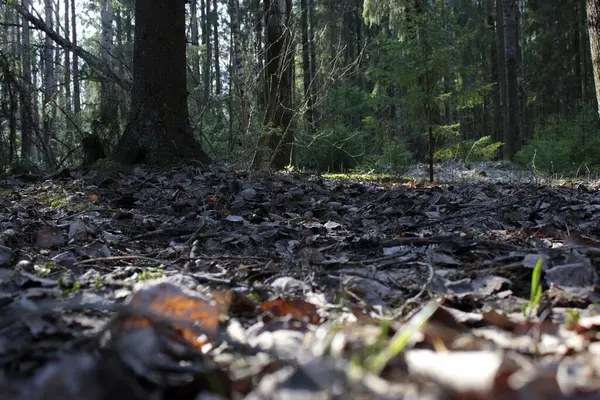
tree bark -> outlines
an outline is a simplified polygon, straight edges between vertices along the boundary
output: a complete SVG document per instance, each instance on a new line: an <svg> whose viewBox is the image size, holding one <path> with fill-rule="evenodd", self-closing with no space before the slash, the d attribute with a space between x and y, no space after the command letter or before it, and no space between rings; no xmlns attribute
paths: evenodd
<svg viewBox="0 0 600 400"><path fill-rule="evenodd" d="M23 76L24 83L20 101L21 105L20 109L21 113L21 160L29 160L31 156L32 146L33 124L33 119L31 113L31 87L31 56L29 51L30 47L30 33L29 24L26 18L22 15L22 48ZM22 8L29 12L30 3L29 0L22 0Z"/></svg>
<svg viewBox="0 0 600 400"><path fill-rule="evenodd" d="M308 8L309 6L308 14L309 26L308 24L309 34L310 60L310 71L312 90L311 89L312 101L312 119L315 129L316 129L318 123L319 117L315 104L317 104L317 100L314 88L318 87L318 79L316 70L317 62L316 50L315 33L316 20L315 11L315 0L308 0Z"/></svg>
<svg viewBox="0 0 600 400"><path fill-rule="evenodd" d="M201 53L200 40L198 18L198 0L192 0L190 8L191 20L191 42L192 46L191 59L191 87L190 93L192 93L193 101L195 108L195 115L201 115L202 113L201 107L202 103L201 77L200 66L201 60L200 55Z"/></svg>
<svg viewBox="0 0 600 400"><path fill-rule="evenodd" d="M169 2L161 0L137 0L135 7L135 29L133 71L134 77L129 122L114 155L117 160L126 163L136 163L143 162L155 165L168 165L182 159L195 159L204 164L210 163L210 159L193 136L189 127L186 82L185 4L184 0Z"/></svg>
<svg viewBox="0 0 600 400"><path fill-rule="evenodd" d="M76 116L81 110L81 93L79 75L79 55L75 50L73 53L72 73L73 79L73 111ZM76 0L71 0L71 15L72 37L72 44L75 49L78 47L77 35L76 8Z"/></svg>
<svg viewBox="0 0 600 400"><path fill-rule="evenodd" d="M308 129L310 132L314 132L314 128L312 94L312 82L310 60L310 51L308 21L308 0L301 0L301 20L302 42L303 77L304 100L306 105L306 109L305 113L308 125Z"/></svg>
<svg viewBox="0 0 600 400"><path fill-rule="evenodd" d="M264 0L266 20L265 24L266 30L266 65L268 93L267 108L265 119L265 124L271 127L273 131L267 135L262 136L252 164L253 168L261 168L263 160L263 149L267 141L269 148L274 151L269 164L272 168L281 169L295 162L293 148L294 135L291 125L293 113L292 106L292 59L293 55L290 49L291 35L289 24L292 6L292 0Z"/></svg>
<svg viewBox="0 0 600 400"><path fill-rule="evenodd" d="M503 0L504 24L505 58L506 80L506 93L507 115L508 120L504 143L504 160L511 160L518 151L520 146L519 117L519 98L518 75L518 61L517 22L516 18L517 10L516 0Z"/></svg>
<svg viewBox="0 0 600 400"><path fill-rule="evenodd" d="M205 51L202 75L203 73L203 94L202 101L206 104L208 103L210 95L211 77L211 69L212 47L210 39L210 0L201 0L200 4L201 14L202 38L202 44Z"/></svg>
<svg viewBox="0 0 600 400"><path fill-rule="evenodd" d="M213 39L214 65L215 87L215 93L218 97L221 93L222 89L221 77L220 64L219 43L218 22L218 17L219 17L217 5L217 0L213 0L213 10L211 14L212 18L213 28Z"/></svg>
<svg viewBox="0 0 600 400"><path fill-rule="evenodd" d="M103 79L101 83L100 100L99 126L103 132L94 132L102 137L117 141L119 135L118 100L114 81L107 79ZM114 21L114 16L112 0L102 0L101 7L100 57L108 68L113 69L114 64L113 60L114 46L113 47L114 29L113 23Z"/></svg>
<svg viewBox="0 0 600 400"><path fill-rule="evenodd" d="M46 33L44 44L43 57L43 104L42 108L43 128L41 145L39 148L43 153L45 160L50 167L54 167L54 161L49 153L48 148L51 139L54 135L54 111L56 106L55 101L55 96L57 89L55 78L54 63L54 44L52 38ZM44 0L46 25L53 31L54 21L53 2L50 0Z"/></svg>
<svg viewBox="0 0 600 400"><path fill-rule="evenodd" d="M592 59L593 73L595 85L596 99L597 103L596 106L600 115L600 0L587 0L587 12L588 32Z"/></svg>
<svg viewBox="0 0 600 400"><path fill-rule="evenodd" d="M244 64L242 48L242 41L240 29L240 11L239 0L229 0L229 10L231 25L231 33L232 49L231 53L232 59L232 76L235 96L237 97L240 107L239 121L241 134L245 135L248 129L250 116L249 118L248 102L246 98L246 86L244 76Z"/></svg>
<svg viewBox="0 0 600 400"><path fill-rule="evenodd" d="M65 110L69 115L72 111L72 107L71 100L72 102L71 89L71 69L70 52L67 48L64 51L65 62L64 60L64 84L65 90L64 94ZM70 22L69 18L70 10L70 0L64 0L64 26L65 36L67 40L70 40Z"/></svg>

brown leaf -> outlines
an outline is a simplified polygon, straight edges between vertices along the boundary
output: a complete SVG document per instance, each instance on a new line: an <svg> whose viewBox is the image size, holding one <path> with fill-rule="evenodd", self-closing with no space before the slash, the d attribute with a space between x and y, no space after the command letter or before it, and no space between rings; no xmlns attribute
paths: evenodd
<svg viewBox="0 0 600 400"><path fill-rule="evenodd" d="M290 300L277 299L272 301L264 302L259 306L259 312L264 313L268 311L270 315L277 317L290 316L298 320L302 320L306 319L313 324L318 324L321 319L317 312L317 307L313 304L300 299Z"/></svg>
<svg viewBox="0 0 600 400"><path fill-rule="evenodd" d="M221 298L216 302L211 302L184 292L181 288L166 282L144 288L134 294L129 304L135 309L151 312L156 315L173 321L171 326L188 342L193 346L200 347L206 343L199 334L198 330L191 328L197 326L208 337L208 341L216 339L221 316L227 306L225 298ZM122 326L125 329L143 329L155 323L151 318L136 316L125 319Z"/></svg>

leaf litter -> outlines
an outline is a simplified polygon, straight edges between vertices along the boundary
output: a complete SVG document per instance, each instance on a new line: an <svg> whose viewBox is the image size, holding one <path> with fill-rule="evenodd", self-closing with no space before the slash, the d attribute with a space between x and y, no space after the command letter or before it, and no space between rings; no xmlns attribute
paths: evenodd
<svg viewBox="0 0 600 400"><path fill-rule="evenodd" d="M476 165L477 172L469 175L464 165L445 166L447 183L428 183L406 178L389 181L331 178L303 174L184 168L162 171L138 167L126 173L78 172L33 184L6 177L0 187L0 399L148 399L364 399L422 399L596 398L600 397L600 327L598 269L600 250L600 192L594 183L551 184L520 175L505 164Z"/></svg>

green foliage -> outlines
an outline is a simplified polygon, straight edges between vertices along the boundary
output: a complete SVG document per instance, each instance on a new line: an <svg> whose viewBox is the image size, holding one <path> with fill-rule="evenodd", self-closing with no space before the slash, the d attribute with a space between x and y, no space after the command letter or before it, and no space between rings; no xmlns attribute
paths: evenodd
<svg viewBox="0 0 600 400"><path fill-rule="evenodd" d="M363 120L370 111L367 93L354 86L344 82L340 83L330 88L323 101L323 125L314 133L300 131L296 136L298 162L301 166L322 171L346 171L356 167L362 163L367 149L373 145L372 141L374 136L366 134L368 130L363 127Z"/></svg>
<svg viewBox="0 0 600 400"><path fill-rule="evenodd" d="M417 332L426 324L429 319L439 307L436 302L430 302L411 318L401 329L397 331L393 338L390 340L389 344L371 358L367 359L366 365L369 370L376 374L380 374L383 370L389 361L403 351Z"/></svg>
<svg viewBox="0 0 600 400"><path fill-rule="evenodd" d="M160 278L164 276L164 269L158 268L149 268L145 269L137 276L138 280L143 281L156 279Z"/></svg>
<svg viewBox="0 0 600 400"><path fill-rule="evenodd" d="M303 166L321 171L345 171L354 168L362 162L365 152L366 138L363 132L357 131L349 131L347 127L340 123L319 130L314 136L305 134L304 138L299 137L298 158L299 164Z"/></svg>
<svg viewBox="0 0 600 400"><path fill-rule="evenodd" d="M596 111L586 108L579 116L567 119L559 118L552 118L543 126L536 128L534 139L527 142L523 148L516 156L515 160L520 163L529 167L535 171L550 173L574 173L584 164L593 169L600 169L600 137L598 133L599 124Z"/></svg>
<svg viewBox="0 0 600 400"><path fill-rule="evenodd" d="M374 172L378 173L383 172L390 173L396 175L402 174L412 162L412 155L407 149L404 143L394 138L386 140L381 147L381 153L372 153L365 156L361 165L354 169L355 172Z"/></svg>
<svg viewBox="0 0 600 400"><path fill-rule="evenodd" d="M449 160L458 160L463 162L472 161L490 161L496 158L498 153L498 149L502 146L502 142L493 142L491 136L485 136L477 140L467 140L461 141L453 145L446 146L436 151L434 156L435 160L441 162Z"/></svg>
<svg viewBox="0 0 600 400"><path fill-rule="evenodd" d="M543 260L540 256L533 270L531 282L530 299L529 303L524 306L523 312L526 317L530 317L532 312L539 303L541 299L542 293L541 275L542 271Z"/></svg>

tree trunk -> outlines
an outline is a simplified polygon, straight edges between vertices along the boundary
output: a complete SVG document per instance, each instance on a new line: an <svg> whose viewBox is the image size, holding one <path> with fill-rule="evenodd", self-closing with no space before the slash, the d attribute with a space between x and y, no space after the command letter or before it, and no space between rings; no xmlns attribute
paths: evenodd
<svg viewBox="0 0 600 400"><path fill-rule="evenodd" d="M119 137L118 101L115 84L111 80L103 79L101 83L100 100L99 126L102 132L92 132L102 137L110 139L114 143ZM101 7L100 57L108 68L113 69L114 65L113 59L114 48L113 44L114 32L113 21L114 23L114 16L112 0L102 0Z"/></svg>
<svg viewBox="0 0 600 400"><path fill-rule="evenodd" d="M316 129L319 119L316 106L317 101L314 88L318 87L316 67L317 63L315 35L316 18L315 13L315 0L308 0L308 18L309 22L308 26L309 32L310 62L311 89L311 94L312 110L311 110L314 127Z"/></svg>
<svg viewBox="0 0 600 400"><path fill-rule="evenodd" d="M231 53L232 61L232 75L234 90L240 106L240 113L239 117L240 131L242 135L246 134L249 124L249 117L248 102L246 98L246 88L244 76L244 65L242 47L242 41L240 29L240 11L239 0L229 0L229 10L231 25L231 33L232 49Z"/></svg>
<svg viewBox="0 0 600 400"><path fill-rule="evenodd" d="M72 113L71 94L71 73L70 56L70 52L68 49L64 49L64 85L65 89L64 96L65 109L68 114ZM69 19L70 9L70 0L64 0L64 26L65 36L67 40L71 40L70 35L70 23Z"/></svg>
<svg viewBox="0 0 600 400"><path fill-rule="evenodd" d="M81 110L81 95L79 75L79 58L77 54L73 52L73 65L72 63L73 71L73 111L76 116ZM77 30L76 5L75 7L76 0L71 0L71 16L72 38L72 42L74 46L77 46Z"/></svg>
<svg viewBox="0 0 600 400"><path fill-rule="evenodd" d="M588 32L592 59L592 63L596 94L596 99L597 101L596 106L600 115L600 0L587 0L587 10Z"/></svg>
<svg viewBox="0 0 600 400"><path fill-rule="evenodd" d="M306 107L306 111L305 113L309 131L314 133L314 128L312 96L312 82L310 60L310 50L308 28L308 0L301 0L301 20L302 42L303 77L304 100Z"/></svg>
<svg viewBox="0 0 600 400"><path fill-rule="evenodd" d="M492 112L491 110L492 120L490 126L492 140L495 142L503 140L503 138L499 133L502 122L500 116L501 109L498 66L497 57L497 47L495 39L496 37L495 33L494 0L486 0L487 28L490 32L489 37L493 38L489 43L489 60L490 82L496 82L491 95L492 99L491 104Z"/></svg>
<svg viewBox="0 0 600 400"><path fill-rule="evenodd" d="M213 39L214 65L215 87L215 93L218 97L220 95L222 90L221 75L220 67L219 46L218 19L219 15L217 5L217 0L213 0L213 10L211 14L212 21L213 25Z"/></svg>
<svg viewBox="0 0 600 400"><path fill-rule="evenodd" d="M202 75L203 73L203 94L202 101L207 105L209 101L211 81L211 71L212 45L210 39L210 0L201 0L200 4L201 12L202 40L202 44L205 51L205 55Z"/></svg>
<svg viewBox="0 0 600 400"><path fill-rule="evenodd" d="M30 35L29 22L22 16L22 52L23 74L24 86L21 92L21 136L21 160L29 160L31 157L32 146L33 124L31 92L32 88L31 75ZM22 6L29 12L30 5L29 0L22 0Z"/></svg>
<svg viewBox="0 0 600 400"><path fill-rule="evenodd" d="M511 160L518 151L520 146L519 121L519 100L518 77L518 54L516 8L517 7L516 0L503 0L504 24L505 58L506 80L506 94L507 116L508 120L504 143L504 160Z"/></svg>
<svg viewBox="0 0 600 400"><path fill-rule="evenodd" d="M191 59L191 84L190 93L192 93L193 101L195 108L193 115L201 115L202 113L201 107L202 103L201 77L200 66L201 61L200 56L201 51L198 21L198 0L192 0L190 9L191 19L191 42L192 46Z"/></svg>
<svg viewBox="0 0 600 400"><path fill-rule="evenodd" d="M580 105L582 108L586 106L587 102L586 90L588 73L586 59L587 46L586 39L587 33L585 29L586 23L586 7L585 0L577 0L577 12L578 18L576 22L577 43L576 64L576 73L579 84L579 93Z"/></svg>
<svg viewBox="0 0 600 400"><path fill-rule="evenodd" d="M291 125L293 113L292 106L292 60L293 55L290 49L291 41L291 33L289 29L289 24L292 6L292 0L264 0L265 11L266 43L266 66L268 82L268 92L267 109L265 117L265 125L269 125L274 130L267 135L262 136L252 164L253 168L258 168L262 167L264 146L268 143L269 148L274 152L269 163L272 168L280 169L295 162L293 148L294 135Z"/></svg>
<svg viewBox="0 0 600 400"><path fill-rule="evenodd" d="M137 0L135 6L135 27L133 73L134 77L129 122L116 150L115 158L121 162L130 163L143 162L156 165L168 165L180 159L195 159L204 164L210 163L210 159L193 136L189 127L186 82L185 5L184 1L168 2L161 0Z"/></svg>
<svg viewBox="0 0 600 400"><path fill-rule="evenodd" d="M43 72L43 135L40 148L43 152L44 158L49 167L53 167L54 162L49 152L49 147L50 140L54 135L54 111L56 106L54 97L57 89L54 72L54 44L50 36L46 34L44 43L43 60L44 65ZM52 31L54 24L53 2L49 0L45 0L45 22Z"/></svg>

